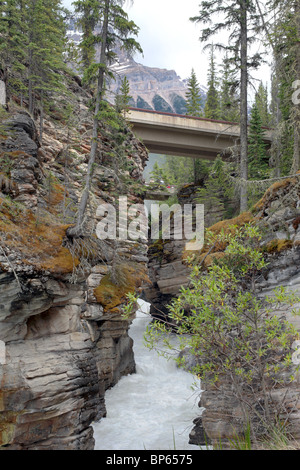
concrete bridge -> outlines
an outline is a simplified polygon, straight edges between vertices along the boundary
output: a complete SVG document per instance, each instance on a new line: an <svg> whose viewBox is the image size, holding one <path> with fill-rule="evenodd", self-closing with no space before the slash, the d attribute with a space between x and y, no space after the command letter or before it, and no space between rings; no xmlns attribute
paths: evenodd
<svg viewBox="0 0 300 470"><path fill-rule="evenodd" d="M226 156L229 152L229 148L239 144L240 129L238 124L227 122L167 113L130 108L128 118L133 127L133 131L137 137L141 139L150 153L206 159L213 160L220 154ZM265 141L269 147L272 139L272 130L265 128Z"/></svg>

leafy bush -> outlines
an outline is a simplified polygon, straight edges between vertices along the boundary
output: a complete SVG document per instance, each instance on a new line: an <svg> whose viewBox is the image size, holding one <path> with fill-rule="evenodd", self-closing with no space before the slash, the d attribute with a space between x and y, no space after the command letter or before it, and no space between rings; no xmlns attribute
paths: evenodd
<svg viewBox="0 0 300 470"><path fill-rule="evenodd" d="M189 288L181 288L180 295L169 305L169 316L181 341L181 350L188 348L194 359L193 373L198 375L206 386L231 393L240 406L244 429L249 424L253 438L259 430L259 436L268 432L284 410L284 402L275 410L272 401L272 391L283 383L288 384L292 382L295 369L291 358L292 344L298 335L294 327L286 321L285 315L276 313L285 306L294 304L300 300L295 294L288 293L282 288L274 290L271 296L263 298L259 296L258 280L266 266L266 262L260 248L260 235L257 228L250 225L226 232L222 231L218 234L207 233L209 245L217 244L225 246L224 256L217 258L205 271L199 263L193 265ZM170 330L167 324L156 321L149 325L146 338L149 348L155 348L159 336L164 338L165 346L171 350L172 344L169 339ZM184 366L185 358L180 355L177 361L180 366Z"/></svg>

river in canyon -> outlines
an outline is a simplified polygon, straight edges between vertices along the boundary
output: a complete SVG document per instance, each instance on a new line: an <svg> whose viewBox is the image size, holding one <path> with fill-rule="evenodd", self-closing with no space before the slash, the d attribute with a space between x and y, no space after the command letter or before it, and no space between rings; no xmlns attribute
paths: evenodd
<svg viewBox="0 0 300 470"><path fill-rule="evenodd" d="M193 426L193 421L199 414L198 404L199 400L199 380L189 373L177 368L174 360L168 360L164 357L158 355L156 351L148 349L144 344L144 333L151 319L147 312L149 308L147 303L140 301L140 308L129 330L129 335L134 341L134 351L136 366L136 373L122 378L116 386L106 392L105 396L107 412L107 417L102 419L99 423L94 423L95 450L198 450L197 446L188 444L189 434Z"/></svg>

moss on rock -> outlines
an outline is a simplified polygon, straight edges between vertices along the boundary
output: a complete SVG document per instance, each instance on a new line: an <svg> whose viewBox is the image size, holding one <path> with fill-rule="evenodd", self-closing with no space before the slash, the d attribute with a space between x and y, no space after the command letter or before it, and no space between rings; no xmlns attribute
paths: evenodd
<svg viewBox="0 0 300 470"><path fill-rule="evenodd" d="M58 223L50 217L40 216L34 213L21 204L13 201L8 198L0 198L0 232L3 242L7 248L15 252L19 253L23 263L31 265L38 271L43 270L58 274L66 274L72 272L74 267L79 264L79 260L73 258L70 252L63 244L66 235L66 231L69 226Z"/></svg>
<svg viewBox="0 0 300 470"><path fill-rule="evenodd" d="M117 275L115 274L109 273L103 277L99 286L94 289L94 294L98 303L100 303L104 308L105 312L113 309L126 301L126 295L129 293L135 293L141 286L149 281L149 279L144 268L135 264L130 265L126 264L120 264L117 269Z"/></svg>
<svg viewBox="0 0 300 470"><path fill-rule="evenodd" d="M293 243L291 240L285 239L274 239L267 243L265 250L269 253L280 253L293 247Z"/></svg>

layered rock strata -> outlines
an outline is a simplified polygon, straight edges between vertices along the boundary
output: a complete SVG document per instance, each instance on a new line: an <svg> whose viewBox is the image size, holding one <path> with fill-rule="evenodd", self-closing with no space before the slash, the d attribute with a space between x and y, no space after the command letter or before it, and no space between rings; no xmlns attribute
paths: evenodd
<svg viewBox="0 0 300 470"><path fill-rule="evenodd" d="M283 287L289 291L300 295L300 178L288 178L272 185L262 199L253 209L253 215L248 217L262 228L264 234L262 245L266 255L267 267L264 271L258 285L261 297L272 295L274 289ZM208 384L203 384L203 390L199 404L201 415L194 422L195 426L190 435L190 443L204 446L211 443L218 447L221 443L223 450L229 447L238 439L242 439L245 431L245 424L242 418L242 412L240 403L235 397L234 390L229 382L220 383L218 388ZM290 382L288 374L283 373L281 377L282 383L269 389L269 397L272 410L280 410L280 419L285 422L287 431L292 438L292 447L299 447L300 437L300 380L298 374L295 381ZM300 324L299 315L295 315L294 310L300 310L300 304L294 304L292 307L285 305L276 314L285 318L300 332ZM232 221L227 221L214 225L211 230L225 229Z"/></svg>
<svg viewBox="0 0 300 470"><path fill-rule="evenodd" d="M145 299L151 303L150 311L153 316L158 318L167 316L167 306L173 298L177 296L181 287L188 287L190 270L183 256L188 241L184 235L184 219L182 229L183 237L177 240L177 235L174 230L174 217L170 218L170 234L169 238L152 241L149 246L148 256L149 258L149 275L151 283L145 291ZM179 189L177 196L179 205L181 206L183 215L185 205L190 205L194 210L199 198L198 192L199 186L192 184L188 184ZM204 226L208 227L224 218L224 208L219 205L215 207L210 202L209 194L205 201L201 201L204 206ZM195 232L195 218L194 216L192 228Z"/></svg>
<svg viewBox="0 0 300 470"><path fill-rule="evenodd" d="M92 234L72 243L66 235L66 230L74 220L86 170L92 124L87 105L88 98L77 81L72 80L73 98L79 114L77 131L68 132L61 118L46 117L43 139L39 141L35 124L27 112L12 111L1 121L0 214L0 341L1 346L0 365L0 448L12 450L78 450L93 449L94 442L91 424L105 416L105 390L117 383L120 377L135 371L132 343L128 331L132 318L124 319L122 313L127 291L137 291L146 277L147 245L144 241L133 243L107 243L99 253ZM102 159L95 168L91 200L87 215L87 227L90 232L97 222L95 215L97 206L104 202L116 203L114 169ZM146 148L128 131L127 159L133 163L127 177L139 184L147 157ZM125 285L112 280L112 273L125 264L131 275L124 269ZM101 146L108 154L110 149L109 141L103 140ZM129 202L141 202L133 193L128 193Z"/></svg>

